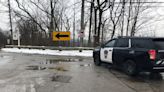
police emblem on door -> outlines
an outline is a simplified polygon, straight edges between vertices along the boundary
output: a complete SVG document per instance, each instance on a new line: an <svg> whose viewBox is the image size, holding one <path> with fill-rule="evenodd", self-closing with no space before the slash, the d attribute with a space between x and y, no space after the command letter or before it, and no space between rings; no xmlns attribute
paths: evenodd
<svg viewBox="0 0 164 92"><path fill-rule="evenodd" d="M104 52L104 56L106 59L108 55L108 51L106 49Z"/></svg>

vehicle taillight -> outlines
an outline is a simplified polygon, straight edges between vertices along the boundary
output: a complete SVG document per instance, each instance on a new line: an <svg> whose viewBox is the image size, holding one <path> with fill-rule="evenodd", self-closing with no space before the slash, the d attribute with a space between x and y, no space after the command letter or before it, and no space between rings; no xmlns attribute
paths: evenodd
<svg viewBox="0 0 164 92"><path fill-rule="evenodd" d="M148 52L151 60L155 60L156 58L156 50L149 50Z"/></svg>

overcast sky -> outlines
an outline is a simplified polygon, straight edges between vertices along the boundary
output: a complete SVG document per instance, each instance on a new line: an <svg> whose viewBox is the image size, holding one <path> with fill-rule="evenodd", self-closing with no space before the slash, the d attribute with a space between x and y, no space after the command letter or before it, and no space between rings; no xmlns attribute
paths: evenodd
<svg viewBox="0 0 164 92"><path fill-rule="evenodd" d="M154 9L152 15L149 16L158 16L158 21L157 21L153 23L151 23L151 26L157 31L155 32L157 37L158 36L164 37L164 3L160 4L160 6L159 4L155 6L159 6L158 8ZM10 29L9 26L9 22L8 13L6 12L7 10L7 8L0 4L0 19L1 17L0 22L0 28L2 28L4 30L9 30ZM3 2L8 0L0 0L0 2ZM163 2L164 2L164 0L157 0ZM73 2L73 0L69 0L72 2ZM72 4L71 2L70 4Z"/></svg>

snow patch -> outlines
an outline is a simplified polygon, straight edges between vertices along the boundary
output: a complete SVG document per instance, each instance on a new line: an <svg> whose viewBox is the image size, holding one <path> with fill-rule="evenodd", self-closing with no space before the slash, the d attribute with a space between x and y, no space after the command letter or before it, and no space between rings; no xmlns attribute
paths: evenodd
<svg viewBox="0 0 164 92"><path fill-rule="evenodd" d="M34 54L50 55L67 56L79 56L92 57L93 53L93 51L91 50L84 50L81 52L80 52L77 50L65 50L61 51L57 50L53 50L45 49L47 50L35 49L25 49L11 48L2 48L1 50L5 52L10 52L19 53Z"/></svg>

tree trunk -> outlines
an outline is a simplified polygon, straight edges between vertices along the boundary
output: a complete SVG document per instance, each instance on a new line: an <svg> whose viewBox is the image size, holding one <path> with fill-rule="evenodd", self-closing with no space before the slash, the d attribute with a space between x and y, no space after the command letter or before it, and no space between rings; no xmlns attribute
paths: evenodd
<svg viewBox="0 0 164 92"><path fill-rule="evenodd" d="M52 33L54 30L54 11L53 4L53 0L50 0L50 1L51 15L50 26L49 33L49 37L50 45L53 45L52 37Z"/></svg>
<svg viewBox="0 0 164 92"><path fill-rule="evenodd" d="M8 0L8 4L9 14L10 26L11 37L10 41L12 45L13 43L13 29L12 22L11 11L11 7L10 0Z"/></svg>
<svg viewBox="0 0 164 92"><path fill-rule="evenodd" d="M123 36L124 30L124 21L125 9L125 0L123 0L122 11L122 25L121 32L121 36Z"/></svg>
<svg viewBox="0 0 164 92"><path fill-rule="evenodd" d="M81 30L80 34L82 35L80 38L80 45L82 48L83 44L83 37L82 37L84 34L84 29L85 31L84 24L84 18L85 8L84 10L85 6L84 8L85 2L85 0L82 0L81 15Z"/></svg>
<svg viewBox="0 0 164 92"><path fill-rule="evenodd" d="M113 25L112 36L111 34L111 39L113 39L115 33L116 25Z"/></svg>
<svg viewBox="0 0 164 92"><path fill-rule="evenodd" d="M91 46L91 37L92 25L92 16L94 4L94 0L91 1L90 14L90 18L89 29L89 33L88 42L88 46Z"/></svg>
<svg viewBox="0 0 164 92"><path fill-rule="evenodd" d="M102 33L101 40L101 44L104 43L104 30L105 32L104 28L105 24L106 23L102 24L102 31L101 35Z"/></svg>
<svg viewBox="0 0 164 92"><path fill-rule="evenodd" d="M97 40L97 45L100 45L100 34L102 23L102 14L103 12L100 8L99 11L99 20L98 31L97 29L98 33Z"/></svg>
<svg viewBox="0 0 164 92"><path fill-rule="evenodd" d="M97 10L98 9L94 8L94 21L95 19L94 23L95 21L94 26L94 47L96 47L96 43L97 39L96 40L97 36Z"/></svg>
<svg viewBox="0 0 164 92"><path fill-rule="evenodd" d="M128 14L127 22L126 35L127 37L129 34L129 28L130 24L129 26L130 22L131 15L132 7L132 0L129 1L130 3Z"/></svg>

